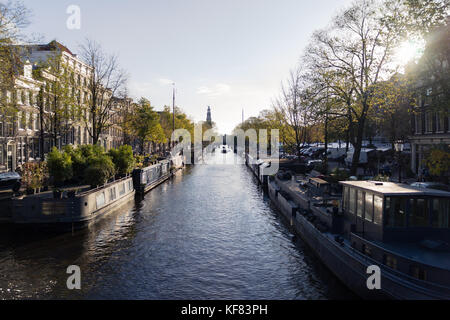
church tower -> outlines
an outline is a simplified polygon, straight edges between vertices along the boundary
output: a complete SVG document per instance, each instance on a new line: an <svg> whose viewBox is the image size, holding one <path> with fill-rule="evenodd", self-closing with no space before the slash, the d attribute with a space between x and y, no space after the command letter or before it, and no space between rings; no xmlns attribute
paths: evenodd
<svg viewBox="0 0 450 320"><path fill-rule="evenodd" d="M206 122L211 125L212 123L211 110L210 106L208 106L207 115L207 117Z"/></svg>

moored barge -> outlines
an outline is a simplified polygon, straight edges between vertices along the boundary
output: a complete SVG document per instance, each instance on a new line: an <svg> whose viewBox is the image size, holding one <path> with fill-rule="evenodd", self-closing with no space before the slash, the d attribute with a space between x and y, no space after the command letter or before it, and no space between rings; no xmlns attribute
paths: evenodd
<svg viewBox="0 0 450 320"><path fill-rule="evenodd" d="M184 165L184 156L180 155L177 155L168 160L159 161L157 164L140 169L135 169L132 174L134 187L136 191L139 195L143 195L159 185L171 177L176 171L181 169Z"/></svg>
<svg viewBox="0 0 450 320"><path fill-rule="evenodd" d="M132 179L131 177L126 177L95 189L90 190L77 194L59 199L53 198L53 193L39 194L37 195L13 198L11 202L11 218L10 222L19 226L31 226L47 228L47 227L61 229L79 229L85 227L102 216L119 208L126 203L134 198L135 192Z"/></svg>
<svg viewBox="0 0 450 320"><path fill-rule="evenodd" d="M323 180L311 178L304 183L298 183L295 178L290 180L280 179L277 175L268 178L268 195L295 231L313 251L318 258L349 288L361 297L371 299L450 299L450 228L449 221L450 193L437 190L416 188L407 185L387 182L357 181L341 182L343 193L334 193L330 191L330 185ZM380 289L369 288L368 281L371 275L369 267L377 266L380 271Z"/></svg>

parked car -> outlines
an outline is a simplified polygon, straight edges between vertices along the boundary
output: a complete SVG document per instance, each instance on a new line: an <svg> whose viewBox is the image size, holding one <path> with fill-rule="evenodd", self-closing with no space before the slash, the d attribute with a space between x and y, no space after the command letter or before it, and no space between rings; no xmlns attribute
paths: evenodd
<svg viewBox="0 0 450 320"><path fill-rule="evenodd" d="M19 191L21 187L21 177L18 173L14 172L8 172L6 173L0 173L0 190L6 190L10 189L15 192Z"/></svg>
<svg viewBox="0 0 450 320"><path fill-rule="evenodd" d="M450 187L447 185L441 183L429 182L415 182L410 185L413 187L424 188L429 189L433 189L450 192Z"/></svg>
<svg viewBox="0 0 450 320"><path fill-rule="evenodd" d="M332 160L339 160L346 157L346 154L347 152L345 148L329 148L328 151L328 158Z"/></svg>
<svg viewBox="0 0 450 320"><path fill-rule="evenodd" d="M307 163L307 167L311 170L313 170L314 169L316 165L322 165L323 163L323 161L321 160L309 160Z"/></svg>
<svg viewBox="0 0 450 320"><path fill-rule="evenodd" d="M359 164L361 165L366 164L368 163L370 158L375 152L375 150L373 149L367 149L363 148L360 153ZM350 167L353 161L354 152L353 151L349 151L345 160L346 165Z"/></svg>
<svg viewBox="0 0 450 320"><path fill-rule="evenodd" d="M311 157L316 158L320 157L324 157L325 156L324 152L325 154L325 149L323 148L317 148L311 152Z"/></svg>

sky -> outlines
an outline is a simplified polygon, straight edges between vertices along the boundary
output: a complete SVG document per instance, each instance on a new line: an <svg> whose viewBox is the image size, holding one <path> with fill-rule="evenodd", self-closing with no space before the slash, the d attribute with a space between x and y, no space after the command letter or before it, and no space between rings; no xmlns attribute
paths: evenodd
<svg viewBox="0 0 450 320"><path fill-rule="evenodd" d="M158 111L164 106L172 104L172 83L176 83L176 104L195 121L206 120L207 107L211 106L213 120L221 133L229 133L241 122L243 109L245 118L258 115L261 110L270 108L272 100L280 93L281 81L287 78L289 71L296 65L314 30L325 27L337 12L352 0L152 0L82 0L78 1L44 0L21 0L32 12L31 23L26 32L40 35L44 43L55 39L67 46L72 52L77 53L81 44L88 38L99 42L107 52L118 56L121 66L128 74L128 88L132 98L147 97ZM80 29L69 29L66 24L71 15L67 10L72 4L80 7Z"/></svg>

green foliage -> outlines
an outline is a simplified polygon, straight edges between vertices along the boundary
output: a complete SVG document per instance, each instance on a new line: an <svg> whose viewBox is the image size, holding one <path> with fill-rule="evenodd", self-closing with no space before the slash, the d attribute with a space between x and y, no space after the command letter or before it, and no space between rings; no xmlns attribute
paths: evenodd
<svg viewBox="0 0 450 320"><path fill-rule="evenodd" d="M55 146L52 150L48 155L47 163L50 177L52 177L55 185L62 185L65 181L69 180L73 177L72 160L70 154L63 152L59 151Z"/></svg>
<svg viewBox="0 0 450 320"><path fill-rule="evenodd" d="M46 166L47 166L46 162L37 163L33 162L28 162L23 165L22 170L23 168L22 175L22 181L26 189L38 189L43 187L46 176Z"/></svg>
<svg viewBox="0 0 450 320"><path fill-rule="evenodd" d="M159 118L160 124L166 138L166 140L171 138L173 130L173 115L172 108L168 106L164 106L164 110L160 114ZM179 108L175 107L175 129L186 129L190 133L191 137L194 137L194 125L193 121L189 119L187 115Z"/></svg>
<svg viewBox="0 0 450 320"><path fill-rule="evenodd" d="M166 141L166 137L160 123L160 121L158 113L154 111L152 105L151 107L150 101L142 97L135 108L133 117L131 121L134 135L136 136L140 144L140 152L143 153L145 143L150 142L161 143Z"/></svg>
<svg viewBox="0 0 450 320"><path fill-rule="evenodd" d="M446 146L441 146L435 148L431 150L430 154L425 160L426 165L429 169L430 174L437 177L442 176L448 176L450 169L450 149Z"/></svg>
<svg viewBox="0 0 450 320"><path fill-rule="evenodd" d="M437 27L438 27L444 24L448 15L448 9L450 5L450 0L404 0L409 18L409 29L410 29L423 35L426 35Z"/></svg>
<svg viewBox="0 0 450 320"><path fill-rule="evenodd" d="M111 149L108 154L112 159L118 174L125 175L129 173L133 170L135 163L135 159L134 159L132 147L127 145L123 145L116 149Z"/></svg>
<svg viewBox="0 0 450 320"><path fill-rule="evenodd" d="M380 175L375 176L373 180L376 181L384 182L388 182L390 181L390 177L389 176L385 176L380 174Z"/></svg>
<svg viewBox="0 0 450 320"><path fill-rule="evenodd" d="M132 148L127 145L122 146L117 149L113 149L106 153L104 152L103 148L97 145L84 145L74 148L70 145L66 145L61 153L56 147L48 156L48 165L51 177L58 186L73 178L77 183L86 183L93 187L104 184L117 173L122 175L132 172L136 162L134 158Z"/></svg>
<svg viewBox="0 0 450 320"><path fill-rule="evenodd" d="M318 163L314 165L314 170L319 172L323 174L327 174L327 170L328 171L326 163Z"/></svg>
<svg viewBox="0 0 450 320"><path fill-rule="evenodd" d="M350 176L348 172L348 171L342 169L336 168L332 171L331 176L337 181L347 181Z"/></svg>
<svg viewBox="0 0 450 320"><path fill-rule="evenodd" d="M108 155L104 154L97 157L93 157L89 159L89 165L86 169L84 173L84 182L88 184L93 187L105 184L108 180L114 176L116 170L113 161Z"/></svg>

